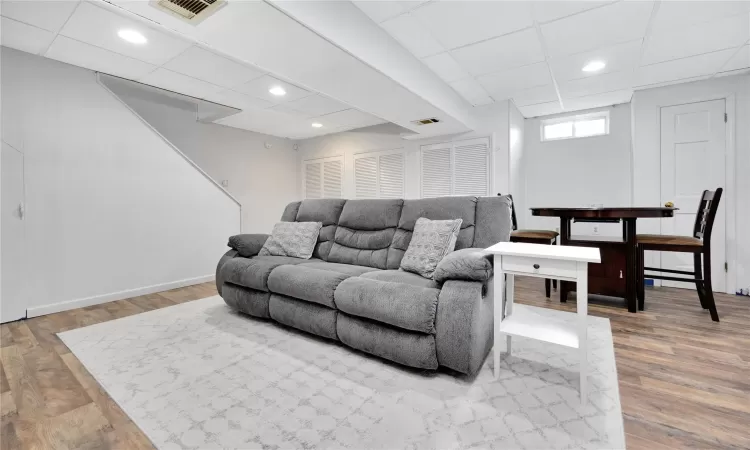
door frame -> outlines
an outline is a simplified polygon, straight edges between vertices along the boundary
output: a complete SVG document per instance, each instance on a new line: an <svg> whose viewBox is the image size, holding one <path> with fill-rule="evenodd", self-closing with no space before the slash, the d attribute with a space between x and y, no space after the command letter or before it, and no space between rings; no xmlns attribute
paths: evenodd
<svg viewBox="0 0 750 450"><path fill-rule="evenodd" d="M21 279L20 281L22 290L26 292L26 277L28 268L26 262L26 225L27 199L26 168L26 153L3 139L0 139L0 144L6 145L11 149L17 152L21 155L21 168L22 190L22 203L24 208L24 212L22 220L23 232L22 242L23 244L23 258L20 262ZM26 303L23 308L23 316L19 318L10 320L10 322L21 320L28 318L28 303ZM0 275L1 277L2 268L0 264Z"/></svg>
<svg viewBox="0 0 750 450"><path fill-rule="evenodd" d="M735 171L736 151L735 131L736 121L736 93L729 93L724 95L708 95L704 97L697 97L685 102L672 102L658 105L657 124L659 135L659 151L661 156L662 122L661 124L662 108L719 100L724 100L727 119L725 126L725 146L725 177L726 183L724 195L725 199L725 257L729 267L726 272L725 293L730 294L735 294L737 286L736 262L737 258L736 246L729 243L736 243L737 217L737 203L735 190L736 184L736 175ZM658 257L659 267L662 267L661 251ZM661 166L659 172L660 184L660 199L661 197ZM659 226L662 233L662 224L660 220Z"/></svg>

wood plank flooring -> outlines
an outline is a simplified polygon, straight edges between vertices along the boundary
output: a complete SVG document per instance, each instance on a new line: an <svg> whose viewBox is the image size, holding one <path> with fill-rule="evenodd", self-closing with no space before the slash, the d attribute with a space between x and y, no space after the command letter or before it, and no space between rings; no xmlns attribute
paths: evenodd
<svg viewBox="0 0 750 450"><path fill-rule="evenodd" d="M589 314L610 318L612 326L628 448L650 450L676 448L750 448L750 298L718 295L716 299L722 322L717 324L700 308L696 292L687 290L660 288L646 291L646 311L631 315L622 306L592 303ZM198 285L6 324L0 326L0 409L2 413L0 449L153 449L148 439L114 402L63 343L57 338L56 333L217 294L213 283ZM520 277L516 284L517 302L565 310L575 310L574 295L567 304L560 304L554 293L551 301L544 297L542 280Z"/></svg>

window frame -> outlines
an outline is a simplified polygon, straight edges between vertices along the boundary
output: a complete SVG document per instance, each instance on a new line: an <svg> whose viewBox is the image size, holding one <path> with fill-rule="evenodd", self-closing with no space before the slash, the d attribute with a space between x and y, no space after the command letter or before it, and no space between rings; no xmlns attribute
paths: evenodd
<svg viewBox="0 0 750 450"><path fill-rule="evenodd" d="M572 139L581 139L593 137L605 136L610 134L610 115L608 110L584 114L574 115L570 115L548 119L542 119L540 122L540 142L549 142ZM605 129L603 133L584 136L575 136L576 129L575 125L576 122L587 121L602 118L605 120ZM549 138L545 138L545 127L552 125L555 125L570 122L572 127L572 135L567 137Z"/></svg>

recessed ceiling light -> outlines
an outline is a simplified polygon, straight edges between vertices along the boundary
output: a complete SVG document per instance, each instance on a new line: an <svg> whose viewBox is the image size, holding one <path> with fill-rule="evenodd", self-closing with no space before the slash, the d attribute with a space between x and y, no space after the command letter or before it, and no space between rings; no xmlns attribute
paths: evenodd
<svg viewBox="0 0 750 450"><path fill-rule="evenodd" d="M312 127L316 128L320 128L324 126L320 123L315 122L317 123L312 123Z"/></svg>
<svg viewBox="0 0 750 450"><path fill-rule="evenodd" d="M606 66L605 62L596 60L595 61L591 61L586 64L582 69L584 72L595 72L599 71L605 67Z"/></svg>
<svg viewBox="0 0 750 450"><path fill-rule="evenodd" d="M145 36L139 32L135 30L129 29L123 29L118 32L118 36L122 39L128 42L135 44L141 45L147 43L147 40Z"/></svg>
<svg viewBox="0 0 750 450"><path fill-rule="evenodd" d="M271 88L270 87L269 92L272 94L276 96L282 96L286 95L286 91L280 86L275 86Z"/></svg>

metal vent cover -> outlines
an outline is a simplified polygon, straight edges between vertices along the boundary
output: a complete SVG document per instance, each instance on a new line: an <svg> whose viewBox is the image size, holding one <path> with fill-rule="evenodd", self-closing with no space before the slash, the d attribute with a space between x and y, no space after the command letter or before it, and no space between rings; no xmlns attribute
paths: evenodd
<svg viewBox="0 0 750 450"><path fill-rule="evenodd" d="M151 0L150 5L158 9L166 12L191 24L196 25L215 13L219 9L226 5L226 0Z"/></svg>
<svg viewBox="0 0 750 450"><path fill-rule="evenodd" d="M418 126L424 125L428 125L434 123L439 123L440 121L439 119L435 118L427 118L425 119L416 120L412 121L412 123Z"/></svg>

